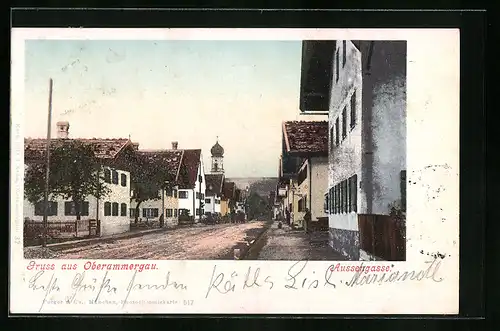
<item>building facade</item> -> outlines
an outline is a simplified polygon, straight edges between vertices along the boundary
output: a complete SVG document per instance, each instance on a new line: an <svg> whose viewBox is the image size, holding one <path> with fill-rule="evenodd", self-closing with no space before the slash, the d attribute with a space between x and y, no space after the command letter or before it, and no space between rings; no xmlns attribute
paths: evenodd
<svg viewBox="0 0 500 331"><path fill-rule="evenodd" d="M145 167L149 167L153 169L142 169L142 171L146 171L153 176L155 172L160 172L158 178L171 179L171 183L167 183L166 188L158 190L158 195L156 199L150 199L140 202L139 209L137 209L138 201L132 197L131 202L131 206L129 214L131 220L135 220L137 211L138 213L137 217L141 222L154 223L159 223L163 213L164 225L169 226L174 226L178 224L179 201L178 196L178 184L183 155L183 151L177 149L177 143L173 142L171 150L140 150L135 153L142 159L141 164Z"/></svg>
<svg viewBox="0 0 500 331"><path fill-rule="evenodd" d="M183 157L181 165L178 192L178 206L180 214L187 214L194 217L195 222L201 221L201 216L204 215L205 191L206 191L205 176L201 150L199 149L183 149Z"/></svg>
<svg viewBox="0 0 500 331"><path fill-rule="evenodd" d="M310 54L304 58L316 59L315 64L310 59L310 64L302 67L310 71L309 75L303 73L301 104L311 110L325 110L325 102L328 106L329 150L328 189L325 196L325 204L329 215L330 245L349 259L358 259L368 256L362 249L363 243L373 243L375 239L369 238L368 228L378 227L381 222L392 222L388 216L393 206L404 210L406 205L406 184L404 179L406 172L406 41L359 41L339 40L320 44L306 41L303 48ZM395 230L379 230L378 237L395 237ZM317 81L313 82L312 75L316 75ZM329 73L322 75L318 72Z"/></svg>
<svg viewBox="0 0 500 331"><path fill-rule="evenodd" d="M132 143L129 139L76 139L68 138L69 122L57 122L57 139L51 140L51 147L55 148L71 141L78 141L84 144L93 145L95 156L102 165L101 170L104 180L104 184L109 190L109 194L99 199L93 196L87 196L81 206L80 211L81 220L97 220L100 224L99 234L104 236L130 231L130 223L128 215L130 204L130 194L131 180L130 169L119 166L117 160L126 157L126 153L134 153L137 145ZM71 200L66 200L59 197L50 196L48 221L65 221L76 220L75 206ZM47 140L43 139L25 139L25 171L32 165L43 162ZM44 201L33 204L24 198L23 213L25 219L42 222L44 213Z"/></svg>
<svg viewBox="0 0 500 331"><path fill-rule="evenodd" d="M223 174L205 174L206 182L205 207L205 214L213 214L222 215L221 204L223 190L224 176Z"/></svg>

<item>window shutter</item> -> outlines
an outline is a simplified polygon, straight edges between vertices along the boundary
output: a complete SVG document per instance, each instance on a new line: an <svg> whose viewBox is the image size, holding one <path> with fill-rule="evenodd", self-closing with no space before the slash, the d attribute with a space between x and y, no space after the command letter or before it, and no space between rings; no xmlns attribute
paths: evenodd
<svg viewBox="0 0 500 331"><path fill-rule="evenodd" d="M121 186L126 187L127 185L127 175L125 174L121 174Z"/></svg>
<svg viewBox="0 0 500 331"><path fill-rule="evenodd" d="M401 198L401 202L402 210L405 211L406 211L406 170L402 170L400 174L400 182Z"/></svg>
<svg viewBox="0 0 500 331"><path fill-rule="evenodd" d="M104 205L104 216L110 216L111 214L111 203L109 202L105 202Z"/></svg>
<svg viewBox="0 0 500 331"><path fill-rule="evenodd" d="M357 196L358 186L357 175L354 175L352 178L352 184L353 186L351 204L352 202L352 208L354 212L357 212Z"/></svg>

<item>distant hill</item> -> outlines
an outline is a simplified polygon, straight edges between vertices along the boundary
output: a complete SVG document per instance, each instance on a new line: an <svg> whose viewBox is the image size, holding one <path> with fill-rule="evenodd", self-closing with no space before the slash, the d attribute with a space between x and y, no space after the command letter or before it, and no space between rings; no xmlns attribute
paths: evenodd
<svg viewBox="0 0 500 331"><path fill-rule="evenodd" d="M244 190L248 187L249 189L249 193L255 192L264 198L267 198L270 192L271 191L275 191L278 182L278 178L274 177L240 177L238 178L234 177L232 178L226 178L227 182L228 181L234 182L239 189Z"/></svg>

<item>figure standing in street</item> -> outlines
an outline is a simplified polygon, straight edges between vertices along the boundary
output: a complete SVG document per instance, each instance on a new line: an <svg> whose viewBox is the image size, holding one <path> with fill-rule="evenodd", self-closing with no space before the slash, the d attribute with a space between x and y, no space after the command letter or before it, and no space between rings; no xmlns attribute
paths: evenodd
<svg viewBox="0 0 500 331"><path fill-rule="evenodd" d="M310 229L311 223L310 225L311 219L311 214L308 208L305 209L304 221L307 233L310 233Z"/></svg>
<svg viewBox="0 0 500 331"><path fill-rule="evenodd" d="M291 217L290 213L288 209L286 209L285 212L286 217L286 221L287 225L291 226L290 225L290 217Z"/></svg>

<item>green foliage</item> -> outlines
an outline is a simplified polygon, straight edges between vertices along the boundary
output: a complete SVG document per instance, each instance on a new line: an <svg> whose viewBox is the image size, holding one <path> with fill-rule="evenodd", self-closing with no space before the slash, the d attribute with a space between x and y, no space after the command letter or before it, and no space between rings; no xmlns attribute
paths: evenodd
<svg viewBox="0 0 500 331"><path fill-rule="evenodd" d="M260 195L255 192L251 192L247 200L247 206L248 214L250 219L257 217L261 215L265 215L269 212L270 208L267 199L262 198Z"/></svg>
<svg viewBox="0 0 500 331"><path fill-rule="evenodd" d="M66 200L71 200L75 203L77 219L80 219L80 206L86 196L105 197L110 191L104 183L104 179L100 172L101 164L95 156L93 145L83 143L75 140L68 140L63 144L59 145L51 150L49 169L49 193L53 198L60 197ZM26 198L33 203L39 202L43 199L45 187L45 164L30 164L26 173L24 190Z"/></svg>

